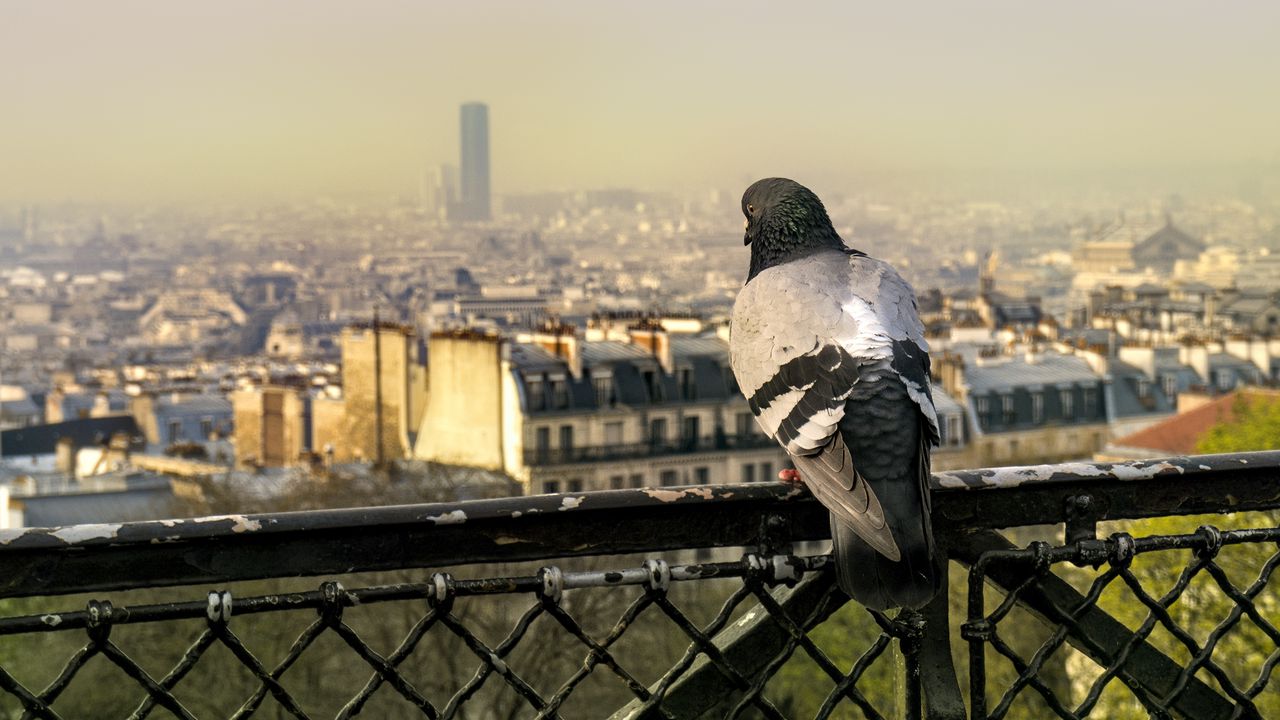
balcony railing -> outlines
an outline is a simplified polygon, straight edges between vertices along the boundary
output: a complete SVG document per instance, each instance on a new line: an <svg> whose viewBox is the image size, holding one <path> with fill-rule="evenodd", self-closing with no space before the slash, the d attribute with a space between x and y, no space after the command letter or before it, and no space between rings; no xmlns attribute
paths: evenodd
<svg viewBox="0 0 1280 720"><path fill-rule="evenodd" d="M919 612L867 613L837 591L826 555L805 552L805 543L828 537L827 512L803 491L775 484L612 491L439 504L2 531L0 556L0 715L15 717L417 717L538 718L909 717L950 718L1279 717L1280 590L1272 579L1280 560L1275 514L1239 515L1280 508L1280 453L1268 452L1101 465L1075 464L940 473L933 477L937 537L963 584ZM1248 529L1178 531L1176 516L1225 513ZM1157 525L1129 524L1102 538L1098 525L1151 518ZM1037 539L1020 547L998 531Z"/></svg>
<svg viewBox="0 0 1280 720"><path fill-rule="evenodd" d="M565 448L537 448L527 449L524 454L525 465L533 467L605 462L659 456L777 447L776 443L768 437L760 434L744 435L719 435L694 438L658 439L640 443L588 446Z"/></svg>

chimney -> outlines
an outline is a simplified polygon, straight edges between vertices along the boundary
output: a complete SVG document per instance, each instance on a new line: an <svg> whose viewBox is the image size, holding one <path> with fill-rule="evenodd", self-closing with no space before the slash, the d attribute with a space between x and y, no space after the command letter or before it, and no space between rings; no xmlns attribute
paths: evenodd
<svg viewBox="0 0 1280 720"><path fill-rule="evenodd" d="M1237 337L1229 337L1225 342L1225 351L1232 356L1251 363L1266 377L1270 377L1270 355L1268 351L1266 342L1251 336Z"/></svg>
<svg viewBox="0 0 1280 720"><path fill-rule="evenodd" d="M575 326L557 321L549 321L537 329L532 336L533 343L564 360L568 366L570 374L575 378L580 378L582 374L582 363L580 343Z"/></svg>
<svg viewBox="0 0 1280 720"><path fill-rule="evenodd" d="M1190 365L1197 373L1206 385L1213 386L1213 379L1210 375L1208 358L1209 352L1205 346L1197 344L1185 344L1180 347L1179 360L1182 364Z"/></svg>
<svg viewBox="0 0 1280 720"><path fill-rule="evenodd" d="M61 437L56 441L55 454L55 468L57 472L73 477L75 476L76 447L73 439L69 437Z"/></svg>
<svg viewBox="0 0 1280 720"><path fill-rule="evenodd" d="M628 328L628 333L630 344L643 349L655 357L658 361L663 371L669 374L673 372L673 355L669 335L661 325L651 320L646 319Z"/></svg>

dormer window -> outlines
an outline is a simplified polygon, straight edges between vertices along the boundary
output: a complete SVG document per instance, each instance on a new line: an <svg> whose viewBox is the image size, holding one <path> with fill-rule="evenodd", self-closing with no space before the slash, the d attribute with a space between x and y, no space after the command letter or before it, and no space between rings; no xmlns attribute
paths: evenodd
<svg viewBox="0 0 1280 720"><path fill-rule="evenodd" d="M545 384L540 377L532 377L527 380L526 385L528 395L527 400L531 411L538 411L545 410L547 406L546 397Z"/></svg>
<svg viewBox="0 0 1280 720"><path fill-rule="evenodd" d="M686 400L692 400L696 399L696 387L693 378L693 373L691 368L679 368L679 390L681 399Z"/></svg>
<svg viewBox="0 0 1280 720"><path fill-rule="evenodd" d="M595 392L596 403L598 407L613 407L616 401L614 393L614 385L611 376L597 376L593 378L593 384Z"/></svg>

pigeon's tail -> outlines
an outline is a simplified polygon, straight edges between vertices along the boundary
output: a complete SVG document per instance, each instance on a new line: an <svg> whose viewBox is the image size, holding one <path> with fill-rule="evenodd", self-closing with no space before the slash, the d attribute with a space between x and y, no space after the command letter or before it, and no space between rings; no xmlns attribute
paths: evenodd
<svg viewBox="0 0 1280 720"><path fill-rule="evenodd" d="M868 480L884 510L886 522L899 549L900 559L895 561L875 550L848 526L832 516L831 527L838 585L852 598L870 609L881 610L897 607L920 608L930 601L939 590L946 567L936 553L931 524L928 489L929 467L928 448L922 442L917 461L901 476Z"/></svg>

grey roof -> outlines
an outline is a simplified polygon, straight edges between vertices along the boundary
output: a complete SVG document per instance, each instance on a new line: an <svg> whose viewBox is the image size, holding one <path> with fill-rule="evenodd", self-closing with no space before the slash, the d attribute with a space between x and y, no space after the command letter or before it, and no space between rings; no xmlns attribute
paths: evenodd
<svg viewBox="0 0 1280 720"><path fill-rule="evenodd" d="M24 397L18 400L7 400L0 404L0 417L17 418L28 418L32 417L39 418L43 415L43 410L29 397Z"/></svg>
<svg viewBox="0 0 1280 720"><path fill-rule="evenodd" d="M1214 369L1227 368L1246 369L1250 371L1255 371L1256 367L1250 362L1227 353L1211 353L1208 357L1208 361L1209 367Z"/></svg>
<svg viewBox="0 0 1280 720"><path fill-rule="evenodd" d="M728 355L728 342L716 336L670 336L670 340L673 354L677 358L693 356L701 356L717 358L727 361Z"/></svg>
<svg viewBox="0 0 1280 720"><path fill-rule="evenodd" d="M1046 353L1035 363L1027 363L1023 358L1014 358L1007 361L983 365L971 365L965 369L965 379L972 394L984 394L992 392L1006 392L1018 387L1041 386L1069 386L1075 384L1092 384L1098 382L1100 378L1082 357Z"/></svg>
<svg viewBox="0 0 1280 720"><path fill-rule="evenodd" d="M1271 297L1245 296L1221 307L1221 312L1242 315L1255 315L1263 313L1275 307L1277 303Z"/></svg>
<svg viewBox="0 0 1280 720"><path fill-rule="evenodd" d="M129 478L127 489L114 491L42 495L25 497L20 500L24 512L23 523L28 527L56 527L81 524L110 523L160 519L174 516L178 508L171 482L166 478L149 474L143 477Z"/></svg>
<svg viewBox="0 0 1280 720"><path fill-rule="evenodd" d="M1201 282L1192 281L1179 284L1177 287L1181 292L1188 294L1201 293L1213 293L1216 290L1212 286Z"/></svg>
<svg viewBox="0 0 1280 720"><path fill-rule="evenodd" d="M1165 394L1162 384L1154 381L1139 368L1114 359L1109 367L1112 380L1111 390L1115 415L1119 417L1129 417L1138 415L1171 413L1176 410L1174 401ZM1146 396L1140 392L1145 385Z"/></svg>
<svg viewBox="0 0 1280 720"><path fill-rule="evenodd" d="M650 353L639 347L619 341L593 341L591 342L582 342L580 347L583 363L589 365L607 362L630 361L653 358Z"/></svg>
<svg viewBox="0 0 1280 720"><path fill-rule="evenodd" d="M122 432L132 438L142 435L133 416L124 415L93 418L76 419L58 423L31 426L3 431L0 435L0 447L4 456L19 455L41 455L54 453L58 440L65 437L72 439L74 446L81 447L99 444Z"/></svg>
<svg viewBox="0 0 1280 720"><path fill-rule="evenodd" d="M564 361L552 353L533 343L510 343L510 358L513 365L523 370L542 369L552 369L564 366Z"/></svg>
<svg viewBox="0 0 1280 720"><path fill-rule="evenodd" d="M960 414L964 411L957 401L953 398L939 385L934 385L931 389L931 393L935 408L936 413L940 416L946 414Z"/></svg>
<svg viewBox="0 0 1280 720"><path fill-rule="evenodd" d="M1068 328L1061 331L1060 338L1065 342L1083 340L1090 345L1106 345L1110 343L1113 335L1113 331L1107 329L1091 328Z"/></svg>
<svg viewBox="0 0 1280 720"><path fill-rule="evenodd" d="M208 414L232 413L232 403L224 397L210 395L185 396L176 400L169 398L162 398L157 402L158 408L164 412L184 412Z"/></svg>

